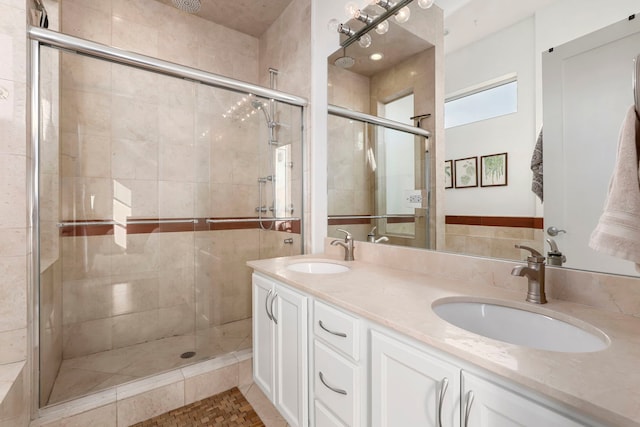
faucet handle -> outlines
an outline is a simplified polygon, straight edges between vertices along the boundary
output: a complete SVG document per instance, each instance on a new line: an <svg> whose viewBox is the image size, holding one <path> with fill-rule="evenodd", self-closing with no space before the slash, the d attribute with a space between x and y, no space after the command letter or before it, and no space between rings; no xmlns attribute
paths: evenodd
<svg viewBox="0 0 640 427"><path fill-rule="evenodd" d="M375 237L375 231L377 228L377 226L374 226L369 233L370 235L374 235Z"/></svg>
<svg viewBox="0 0 640 427"><path fill-rule="evenodd" d="M342 229L338 229L336 230L342 232L346 234L345 237L345 242L349 242L347 241L352 240L352 235L349 231Z"/></svg>
<svg viewBox="0 0 640 427"><path fill-rule="evenodd" d="M545 258L541 253L534 249L530 247L524 245L514 244L515 248L526 250L530 252L531 254L532 255L527 257L527 261L532 262L543 262Z"/></svg>

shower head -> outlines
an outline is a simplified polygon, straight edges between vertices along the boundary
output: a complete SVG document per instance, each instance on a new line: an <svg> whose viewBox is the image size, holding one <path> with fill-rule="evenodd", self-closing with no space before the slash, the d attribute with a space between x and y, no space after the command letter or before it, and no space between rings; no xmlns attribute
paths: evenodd
<svg viewBox="0 0 640 427"><path fill-rule="evenodd" d="M257 110L262 109L264 110L264 104L262 101L258 100L253 100L251 103L252 107Z"/></svg>
<svg viewBox="0 0 640 427"><path fill-rule="evenodd" d="M260 110L264 113L267 124L271 127L273 124L271 118L264 102L257 99L256 99L251 102L251 106L256 110Z"/></svg>
<svg viewBox="0 0 640 427"><path fill-rule="evenodd" d="M183 11L190 13L196 13L200 10L201 4L201 0L172 0L172 4L177 8Z"/></svg>
<svg viewBox="0 0 640 427"><path fill-rule="evenodd" d="M355 60L353 57L347 56L346 52L346 48L344 48L343 51L343 56L342 56L338 58L334 61L334 65L335 65L341 68L346 69L350 68L355 64Z"/></svg>

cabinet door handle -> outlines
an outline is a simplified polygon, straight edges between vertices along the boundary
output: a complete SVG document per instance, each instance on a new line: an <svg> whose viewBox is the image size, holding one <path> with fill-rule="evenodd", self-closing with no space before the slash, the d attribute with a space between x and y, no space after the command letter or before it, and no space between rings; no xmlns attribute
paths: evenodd
<svg viewBox="0 0 640 427"><path fill-rule="evenodd" d="M465 406L463 423L463 427L468 427L468 425L471 409L474 399L474 395L473 391L469 391L467 394Z"/></svg>
<svg viewBox="0 0 640 427"><path fill-rule="evenodd" d="M278 296L278 292L274 292L274 294L272 298L270 308L272 321L273 320L277 326L278 322L278 321L273 311L273 306L275 301Z"/></svg>
<svg viewBox="0 0 640 427"><path fill-rule="evenodd" d="M446 392L448 388L448 378L444 377L441 383L440 392L438 398L438 416L437 423L438 427L442 427L442 412L444 399Z"/></svg>
<svg viewBox="0 0 640 427"><path fill-rule="evenodd" d="M273 318L270 312L269 311L268 302L269 304L269 298L273 291L273 289L269 289L268 293L265 299L265 310L269 320L273 320Z"/></svg>
<svg viewBox="0 0 640 427"><path fill-rule="evenodd" d="M333 335L345 338L347 337L347 335L346 333L338 332L333 331L329 329L324 326L322 320L318 320L320 321L318 322L320 327L327 332Z"/></svg>
<svg viewBox="0 0 640 427"><path fill-rule="evenodd" d="M321 381L327 388L336 393L341 394L346 396L347 394L348 393L344 390L333 387L328 384L325 380L322 372L320 370L319 373L319 377Z"/></svg>

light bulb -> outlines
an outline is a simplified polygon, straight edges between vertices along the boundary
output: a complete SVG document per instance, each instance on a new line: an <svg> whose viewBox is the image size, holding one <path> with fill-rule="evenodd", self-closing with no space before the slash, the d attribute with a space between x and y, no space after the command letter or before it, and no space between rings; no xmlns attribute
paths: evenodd
<svg viewBox="0 0 640 427"><path fill-rule="evenodd" d="M404 23L408 21L410 17L410 12L411 14L409 7L406 6L402 8L395 14L395 18L398 23Z"/></svg>
<svg viewBox="0 0 640 427"><path fill-rule="evenodd" d="M370 35L366 34L362 36L358 41L359 46L363 48L367 48L372 44L372 40Z"/></svg>
<svg viewBox="0 0 640 427"><path fill-rule="evenodd" d="M382 59L384 57L382 53L372 53L369 58L374 61L378 61Z"/></svg>
<svg viewBox="0 0 640 427"><path fill-rule="evenodd" d="M387 33L389 29L389 25L388 21L385 20L377 25L375 29L376 33L382 35Z"/></svg>
<svg viewBox="0 0 640 427"><path fill-rule="evenodd" d="M336 32L338 29L340 22L336 19L332 19L328 22L327 27L331 32Z"/></svg>
<svg viewBox="0 0 640 427"><path fill-rule="evenodd" d="M359 8L356 2L352 1L351 1L346 4L344 9L346 14L349 18L354 18L355 15L359 9Z"/></svg>
<svg viewBox="0 0 640 427"><path fill-rule="evenodd" d="M425 9L431 8L433 6L434 2L434 0L418 0L418 4L420 8Z"/></svg>

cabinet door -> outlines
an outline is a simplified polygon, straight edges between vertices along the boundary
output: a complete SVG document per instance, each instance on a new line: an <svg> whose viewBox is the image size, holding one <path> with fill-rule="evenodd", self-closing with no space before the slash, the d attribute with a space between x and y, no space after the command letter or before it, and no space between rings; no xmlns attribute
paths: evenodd
<svg viewBox="0 0 640 427"><path fill-rule="evenodd" d="M307 298L300 294L280 285L276 285L274 296L275 300L273 314L276 333L276 366L275 405L280 411L283 416L292 427L300 427L308 425L308 372L307 355L308 351L307 330L308 326L307 315Z"/></svg>
<svg viewBox="0 0 640 427"><path fill-rule="evenodd" d="M253 375L254 381L262 390L269 399L273 402L274 392L274 383L275 359L274 354L275 348L274 344L275 340L274 335L275 330L269 313L271 300L274 290L274 283L260 276L254 274L252 287L253 305L252 311L253 315L252 323L253 329Z"/></svg>
<svg viewBox="0 0 640 427"><path fill-rule="evenodd" d="M459 425L459 414L460 378L459 369L453 365L404 343L372 330L371 351L372 426L377 427L422 426L441 427Z"/></svg>
<svg viewBox="0 0 640 427"><path fill-rule="evenodd" d="M463 396L461 404L463 415L463 427L583 427L586 426L537 402L491 382L480 378L467 372L462 372Z"/></svg>

